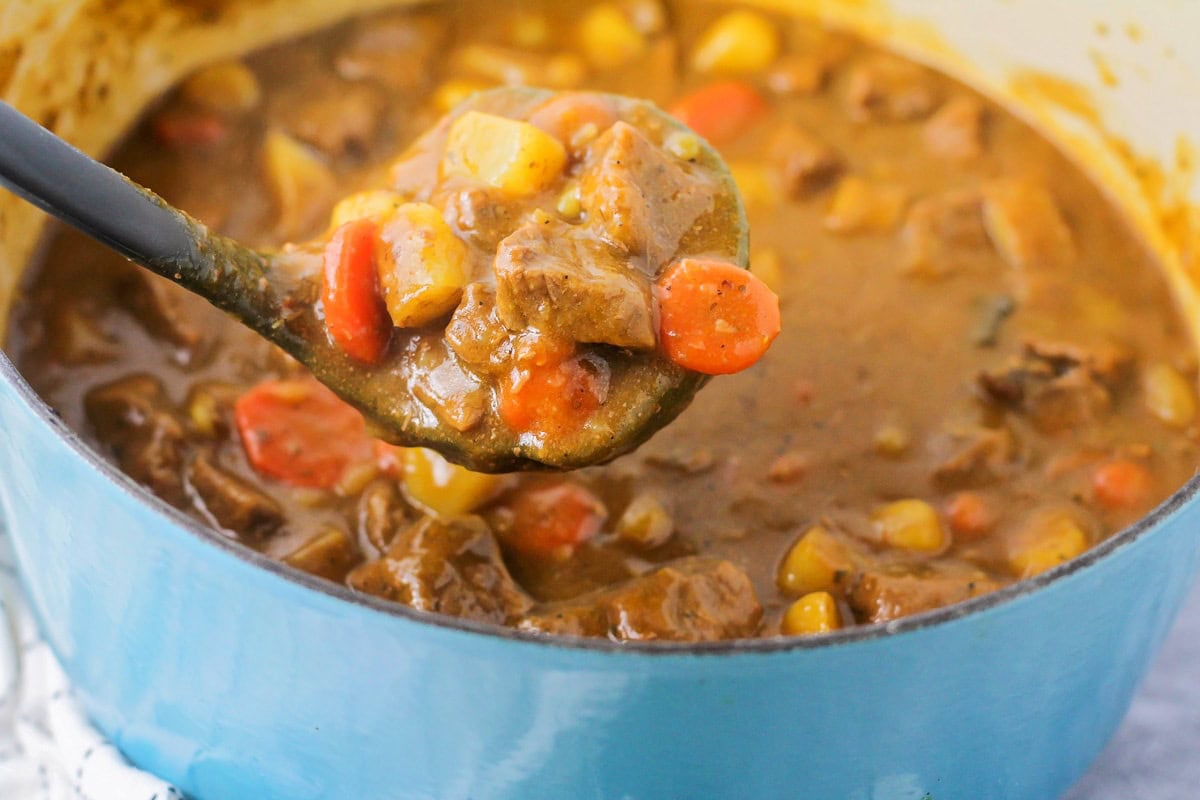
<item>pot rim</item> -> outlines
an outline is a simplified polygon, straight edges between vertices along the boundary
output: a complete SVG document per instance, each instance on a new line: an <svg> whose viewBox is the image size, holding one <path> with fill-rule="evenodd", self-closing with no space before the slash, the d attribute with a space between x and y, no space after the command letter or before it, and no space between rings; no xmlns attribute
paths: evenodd
<svg viewBox="0 0 1200 800"><path fill-rule="evenodd" d="M10 384L36 417L86 463L122 491L191 536L250 565L319 594L378 613L442 629L537 646L613 654L718 656L723 655L766 655L814 649L893 637L961 619L1025 597L1088 568L1143 537L1200 493L1200 471L1145 516L1075 558L1034 577L1013 582L999 590L944 607L887 622L858 625L813 636L740 639L703 642L617 641L604 638L552 635L523 631L507 626L428 612L354 591L347 586L314 576L271 558L228 537L171 506L117 468L63 421L56 411L35 392L4 351L0 349L0 379Z"/></svg>

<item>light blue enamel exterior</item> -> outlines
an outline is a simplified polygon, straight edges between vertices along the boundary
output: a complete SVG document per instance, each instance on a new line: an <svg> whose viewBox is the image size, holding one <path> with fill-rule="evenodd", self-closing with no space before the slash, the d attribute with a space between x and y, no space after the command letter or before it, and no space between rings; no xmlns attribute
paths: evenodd
<svg viewBox="0 0 1200 800"><path fill-rule="evenodd" d="M233 546L214 541L80 451L60 425L47 418L0 355L0 497L34 607L49 639L97 723L134 762L174 782L198 800L341 798L411 800L622 800L735 798L809 800L1049 800L1078 777L1113 732L1184 594L1196 567L1200 508L1190 485L1146 524L1096 551L1089 564L966 607L971 613L941 613L904 622L895 633L867 630L790 648L769 645L652 652L549 644L427 622L306 585L279 568L265 569Z"/></svg>

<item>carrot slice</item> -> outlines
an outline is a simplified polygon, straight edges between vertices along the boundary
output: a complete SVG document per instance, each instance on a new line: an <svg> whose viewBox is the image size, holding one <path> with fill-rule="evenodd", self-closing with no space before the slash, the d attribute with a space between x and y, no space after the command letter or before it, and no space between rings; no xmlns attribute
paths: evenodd
<svg viewBox="0 0 1200 800"><path fill-rule="evenodd" d="M237 400L234 410L235 421L248 461L259 473L295 486L328 489L338 483L348 467L371 460L374 455L373 440L368 436L364 420L358 412L313 378L269 380L257 385Z"/></svg>
<svg viewBox="0 0 1200 800"><path fill-rule="evenodd" d="M219 116L210 112L195 110L180 109L164 111L155 116L151 124L154 137L160 143L172 148L207 147L215 145L226 139L229 134L229 124Z"/></svg>
<svg viewBox="0 0 1200 800"><path fill-rule="evenodd" d="M660 341L666 354L673 362L693 371L709 374L729 374L748 368L764 354L780 331L781 321L778 298L761 280L733 264L714 260L684 259L671 266L660 278L658 284L660 311Z"/></svg>
<svg viewBox="0 0 1200 800"><path fill-rule="evenodd" d="M331 338L350 356L363 362L376 363L381 359L388 345L393 327L384 302L375 261L375 248L378 238L378 227L372 220L363 218L346 222L337 229L325 247L322 294L325 324Z"/></svg>
<svg viewBox="0 0 1200 800"><path fill-rule="evenodd" d="M670 109L670 113L698 134L714 145L724 144L734 139L747 129L767 111L767 102L753 86L741 80L722 80L708 85L685 95Z"/></svg>
<svg viewBox="0 0 1200 800"><path fill-rule="evenodd" d="M1127 511L1139 509L1147 503L1153 491L1154 481L1148 469L1139 463L1125 459L1116 459L1099 466L1092 474L1092 487L1094 500L1101 507L1111 511Z"/></svg>
<svg viewBox="0 0 1200 800"><path fill-rule="evenodd" d="M549 436L570 434L579 430L602 402L607 389L607 375L602 365L574 353L573 348L557 343L545 343L520 360L501 383L499 409L500 418L513 430Z"/></svg>
<svg viewBox="0 0 1200 800"><path fill-rule="evenodd" d="M977 538L988 532L996 522L995 513L986 500L976 492L964 491L955 494L948 500L945 509L947 520L956 537L964 540Z"/></svg>
<svg viewBox="0 0 1200 800"><path fill-rule="evenodd" d="M544 558L564 559L572 555L579 546L597 534L607 517L607 509L594 494L578 484L566 482L557 483L527 486L516 490L507 504L512 514L511 528L501 534L502 541L511 549L525 555Z"/></svg>

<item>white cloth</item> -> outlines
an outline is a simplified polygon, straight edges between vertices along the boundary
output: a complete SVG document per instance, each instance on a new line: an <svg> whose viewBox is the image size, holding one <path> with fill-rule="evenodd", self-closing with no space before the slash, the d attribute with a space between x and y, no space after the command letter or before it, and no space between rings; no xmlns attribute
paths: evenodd
<svg viewBox="0 0 1200 800"><path fill-rule="evenodd" d="M0 523L0 800L182 800L182 794L165 782L130 766L115 748L105 741L82 715L59 663L40 636L26 605L17 580L10 543ZM1195 670L1200 661L1200 591L1198 587L1120 732L1093 769L1063 800L1195 800L1200 779L1200 761L1193 756L1200 745L1200 683Z"/></svg>

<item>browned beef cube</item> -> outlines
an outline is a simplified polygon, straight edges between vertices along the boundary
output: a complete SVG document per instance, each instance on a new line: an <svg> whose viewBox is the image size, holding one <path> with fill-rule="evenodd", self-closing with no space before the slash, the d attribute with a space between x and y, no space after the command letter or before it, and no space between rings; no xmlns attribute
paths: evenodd
<svg viewBox="0 0 1200 800"><path fill-rule="evenodd" d="M776 162L786 189L793 197L802 197L826 187L839 175L843 166L841 158L833 148L796 124L780 126L773 136L769 145L769 156Z"/></svg>
<svg viewBox="0 0 1200 800"><path fill-rule="evenodd" d="M359 24L335 59L335 67L339 75L349 80L376 80L395 90L419 91L428 85L435 76L434 62L443 52L449 32L448 20L435 15L418 15L405 8L401 12L382 17L374 17Z"/></svg>
<svg viewBox="0 0 1200 800"><path fill-rule="evenodd" d="M603 636L617 640L652 640L706 641L754 636L763 613L748 575L729 562L707 559L684 559L613 587L571 600L544 606L521 620L518 627L539 632L580 636Z"/></svg>
<svg viewBox="0 0 1200 800"><path fill-rule="evenodd" d="M950 605L1000 588L1001 584L976 568L965 565L945 565L923 569L918 573L899 567L882 568L864 572L849 597L850 604L860 618L872 622L883 622Z"/></svg>
<svg viewBox="0 0 1200 800"><path fill-rule="evenodd" d="M423 610L495 623L510 621L528 611L532 603L511 577L502 560L499 548L491 531L480 518L463 517L448 522L425 517L395 536L383 558L361 565L349 574L346 581L354 589Z"/></svg>
<svg viewBox="0 0 1200 800"><path fill-rule="evenodd" d="M493 289L481 283L472 283L465 288L463 297L445 329L445 340L461 362L477 373L484 374L493 374L506 368L504 355L511 347L508 331L500 320L496 307L496 295Z"/></svg>
<svg viewBox="0 0 1200 800"><path fill-rule="evenodd" d="M983 258L993 253L983 222L981 193L969 190L952 190L924 198L913 205L908 213L901 235L903 246L903 267L908 274L925 278L940 278L976 264Z"/></svg>
<svg viewBox="0 0 1200 800"><path fill-rule="evenodd" d="M653 349L656 341L650 283L641 272L629 266L623 257L585 228L542 218L526 224L502 242L495 261L498 315L505 326L514 331L534 326L577 342L604 343L635 349Z"/></svg>
<svg viewBox="0 0 1200 800"><path fill-rule="evenodd" d="M645 256L650 274L655 275L675 253L683 236L690 230L700 216L713 208L715 191L712 186L689 174L634 127L620 120L611 127L593 144L581 175L581 200L589 222L597 226L605 238L632 255Z"/></svg>
<svg viewBox="0 0 1200 800"><path fill-rule="evenodd" d="M977 98L963 95L949 101L924 124L923 134L925 145L930 152L956 162L968 161L980 156L984 149L985 108Z"/></svg>
<svg viewBox="0 0 1200 800"><path fill-rule="evenodd" d="M193 348L201 341L201 331L188 308L189 303L195 301L195 297L185 290L166 279L140 269L130 273L120 284L118 295L122 303L149 334L181 347Z"/></svg>
<svg viewBox="0 0 1200 800"><path fill-rule="evenodd" d="M891 55L881 53L869 56L854 66L849 76L845 98L848 114L857 121L911 121L924 118L941 103L941 93L933 73L924 67Z"/></svg>
<svg viewBox="0 0 1200 800"><path fill-rule="evenodd" d="M388 478L380 478L369 484L360 495L357 514L360 535L381 553L386 551L395 534L412 522L416 515L415 511L405 502L395 480Z"/></svg>
<svg viewBox="0 0 1200 800"><path fill-rule="evenodd" d="M1007 428L981 428L951 438L946 447L951 453L935 467L932 478L943 488L961 488L971 486L983 486L1001 479L1013 471L1016 466L1017 444L1015 437Z"/></svg>
<svg viewBox="0 0 1200 800"><path fill-rule="evenodd" d="M378 89L368 84L347 82L333 77L325 77L315 81L301 82L279 94L272 106L272 114L290 134L316 147L331 157L338 157L367 150L372 143L383 119L387 101Z"/></svg>
<svg viewBox="0 0 1200 800"><path fill-rule="evenodd" d="M305 572L334 581L342 581L358 560L358 554L353 542L347 533L335 527L327 527L295 550L283 558L284 562Z"/></svg>
<svg viewBox="0 0 1200 800"><path fill-rule="evenodd" d="M195 490L205 510L219 526L252 540L265 538L275 533L284 522L283 508L272 498L246 481L216 465L207 453L199 453L193 458L187 473L190 486Z"/></svg>
<svg viewBox="0 0 1200 800"><path fill-rule="evenodd" d="M523 210L520 203L500 190L487 186L477 185L455 190L445 201L445 206L455 227L472 242L486 251L493 252L502 240L516 229L520 223ZM435 198L435 204L441 201Z"/></svg>

